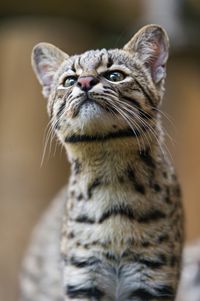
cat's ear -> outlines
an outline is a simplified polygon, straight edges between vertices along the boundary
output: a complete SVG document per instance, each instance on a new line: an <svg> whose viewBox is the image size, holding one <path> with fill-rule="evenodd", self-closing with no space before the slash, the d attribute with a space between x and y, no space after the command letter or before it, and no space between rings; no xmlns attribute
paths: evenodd
<svg viewBox="0 0 200 301"><path fill-rule="evenodd" d="M128 43L124 46L124 50L135 54L142 62L144 62L145 66L150 70L153 81L157 84L166 77L166 64L168 57L169 41L168 36L165 30L161 26L152 24L153 25L148 25L139 30Z"/></svg>
<svg viewBox="0 0 200 301"><path fill-rule="evenodd" d="M32 55L32 65L38 79L40 83L43 87L43 96L48 97L51 91L51 87L54 75L57 70L62 63L68 56L68 55L53 45L52 45L48 43L39 43L33 48Z"/></svg>

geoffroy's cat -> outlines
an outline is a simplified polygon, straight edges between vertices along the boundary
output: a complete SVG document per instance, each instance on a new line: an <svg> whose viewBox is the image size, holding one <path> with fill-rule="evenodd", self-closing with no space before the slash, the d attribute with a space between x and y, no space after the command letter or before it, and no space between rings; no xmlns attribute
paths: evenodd
<svg viewBox="0 0 200 301"><path fill-rule="evenodd" d="M52 45L45 43L40 43L34 47L32 57L33 68L43 88L43 94L48 100L47 104L52 128L65 148L71 165L71 175L68 186L59 194L35 230L32 243L24 263L22 275L22 301L31 301L97 300L106 301L174 301L180 274L183 237L183 215L179 184L173 167L164 148L164 138L159 107L163 98L169 44L167 35L164 29L157 25L149 25L142 28L122 49L100 50L91 50L79 55L70 56Z"/></svg>

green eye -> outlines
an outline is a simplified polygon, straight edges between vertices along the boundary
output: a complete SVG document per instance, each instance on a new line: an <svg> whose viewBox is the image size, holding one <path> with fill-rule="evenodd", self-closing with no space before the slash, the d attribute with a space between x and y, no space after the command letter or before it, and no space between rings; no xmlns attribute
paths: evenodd
<svg viewBox="0 0 200 301"><path fill-rule="evenodd" d="M105 76L107 80L108 79L110 81L114 82L118 82L124 80L125 76L125 74L120 71L109 71L111 72L107 72Z"/></svg>
<svg viewBox="0 0 200 301"><path fill-rule="evenodd" d="M68 76L68 77L64 79L63 84L64 87L69 87L74 85L77 81L77 77L75 76Z"/></svg>

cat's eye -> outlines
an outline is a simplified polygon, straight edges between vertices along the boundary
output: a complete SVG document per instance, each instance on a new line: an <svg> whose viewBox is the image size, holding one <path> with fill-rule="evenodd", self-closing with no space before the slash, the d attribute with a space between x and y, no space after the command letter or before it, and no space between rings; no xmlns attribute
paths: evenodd
<svg viewBox="0 0 200 301"><path fill-rule="evenodd" d="M77 81L77 77L75 76L69 76L65 78L63 82L63 86L67 88L68 87L73 86Z"/></svg>
<svg viewBox="0 0 200 301"><path fill-rule="evenodd" d="M106 79L108 79L110 81L115 82L119 82L123 80L124 80L125 76L126 77L124 73L120 71L109 71L111 72L107 72L105 75Z"/></svg>

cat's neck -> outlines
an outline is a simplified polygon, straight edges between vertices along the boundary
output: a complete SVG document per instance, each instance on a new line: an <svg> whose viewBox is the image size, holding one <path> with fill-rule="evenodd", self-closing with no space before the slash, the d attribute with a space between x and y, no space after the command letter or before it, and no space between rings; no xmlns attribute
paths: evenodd
<svg viewBox="0 0 200 301"><path fill-rule="evenodd" d="M92 177L105 176L114 180L116 176L119 176L121 172L129 166L135 166L136 169L139 164L139 158L141 153L150 152L153 160L160 154L160 146L157 141L151 141L151 146L149 145L149 141L141 140L140 141L135 138L128 137L121 139L110 139L109 141L99 142L81 143L67 144L66 146L68 157L72 167L72 177L76 176L85 177L92 175ZM157 140L153 136L152 139Z"/></svg>

